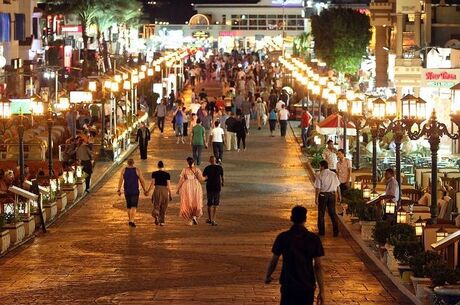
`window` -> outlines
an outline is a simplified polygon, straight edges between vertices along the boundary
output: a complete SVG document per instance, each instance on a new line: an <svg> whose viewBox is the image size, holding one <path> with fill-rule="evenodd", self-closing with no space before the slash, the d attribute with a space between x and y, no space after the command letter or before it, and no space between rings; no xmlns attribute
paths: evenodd
<svg viewBox="0 0 460 305"><path fill-rule="evenodd" d="M0 42L9 42L11 39L10 32L11 34L11 18L9 13L0 13Z"/></svg>
<svg viewBox="0 0 460 305"><path fill-rule="evenodd" d="M25 14L15 14L15 30L14 39L20 41L24 41L25 39Z"/></svg>

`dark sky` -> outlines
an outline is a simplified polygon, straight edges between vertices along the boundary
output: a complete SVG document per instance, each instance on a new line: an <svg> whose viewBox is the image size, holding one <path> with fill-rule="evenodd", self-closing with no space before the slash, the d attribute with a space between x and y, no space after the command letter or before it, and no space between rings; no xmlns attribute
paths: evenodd
<svg viewBox="0 0 460 305"><path fill-rule="evenodd" d="M195 13L193 9L192 3L254 3L259 1L257 0L141 0L144 4L146 16L152 23L156 20L159 21L167 21L173 24L183 24L190 19L191 16Z"/></svg>

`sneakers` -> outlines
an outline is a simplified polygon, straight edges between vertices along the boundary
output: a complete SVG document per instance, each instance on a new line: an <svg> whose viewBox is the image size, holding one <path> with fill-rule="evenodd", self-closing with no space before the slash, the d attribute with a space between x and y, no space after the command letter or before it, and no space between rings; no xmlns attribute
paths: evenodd
<svg viewBox="0 0 460 305"><path fill-rule="evenodd" d="M217 222L213 221L211 223L212 226L217 226Z"/></svg>
<svg viewBox="0 0 460 305"><path fill-rule="evenodd" d="M212 221L209 219L207 219L206 222L206 224L212 224Z"/></svg>
<svg viewBox="0 0 460 305"><path fill-rule="evenodd" d="M160 222L160 226L165 226L165 223L163 221L161 224Z"/></svg>
<svg viewBox="0 0 460 305"><path fill-rule="evenodd" d="M195 215L192 219L192 221L193 225L197 225L198 223L196 218Z"/></svg>
<svg viewBox="0 0 460 305"><path fill-rule="evenodd" d="M129 221L129 226L134 227L136 227L136 224L133 222Z"/></svg>

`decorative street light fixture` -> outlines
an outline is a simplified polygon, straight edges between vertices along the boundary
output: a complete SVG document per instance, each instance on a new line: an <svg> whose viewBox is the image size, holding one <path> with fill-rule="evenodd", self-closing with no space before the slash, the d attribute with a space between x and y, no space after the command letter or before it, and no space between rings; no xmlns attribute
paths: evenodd
<svg viewBox="0 0 460 305"><path fill-rule="evenodd" d="M372 102L372 117L368 119L368 124L369 124L372 137L372 177L373 189L375 189L377 184L377 139L383 136L386 130L381 126L385 120L386 112L386 103L380 98L378 98Z"/></svg>

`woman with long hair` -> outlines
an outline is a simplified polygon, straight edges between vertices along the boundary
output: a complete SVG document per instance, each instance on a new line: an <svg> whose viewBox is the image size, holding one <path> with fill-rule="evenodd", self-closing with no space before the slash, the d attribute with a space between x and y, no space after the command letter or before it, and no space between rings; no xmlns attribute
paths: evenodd
<svg viewBox="0 0 460 305"><path fill-rule="evenodd" d="M181 171L177 192L180 196L180 216L189 222L190 225L198 225L197 219L203 215L202 207L203 203L203 193L201 184L204 180L202 173L199 169L195 167L194 159L188 156L187 161L188 167L186 167Z"/></svg>

